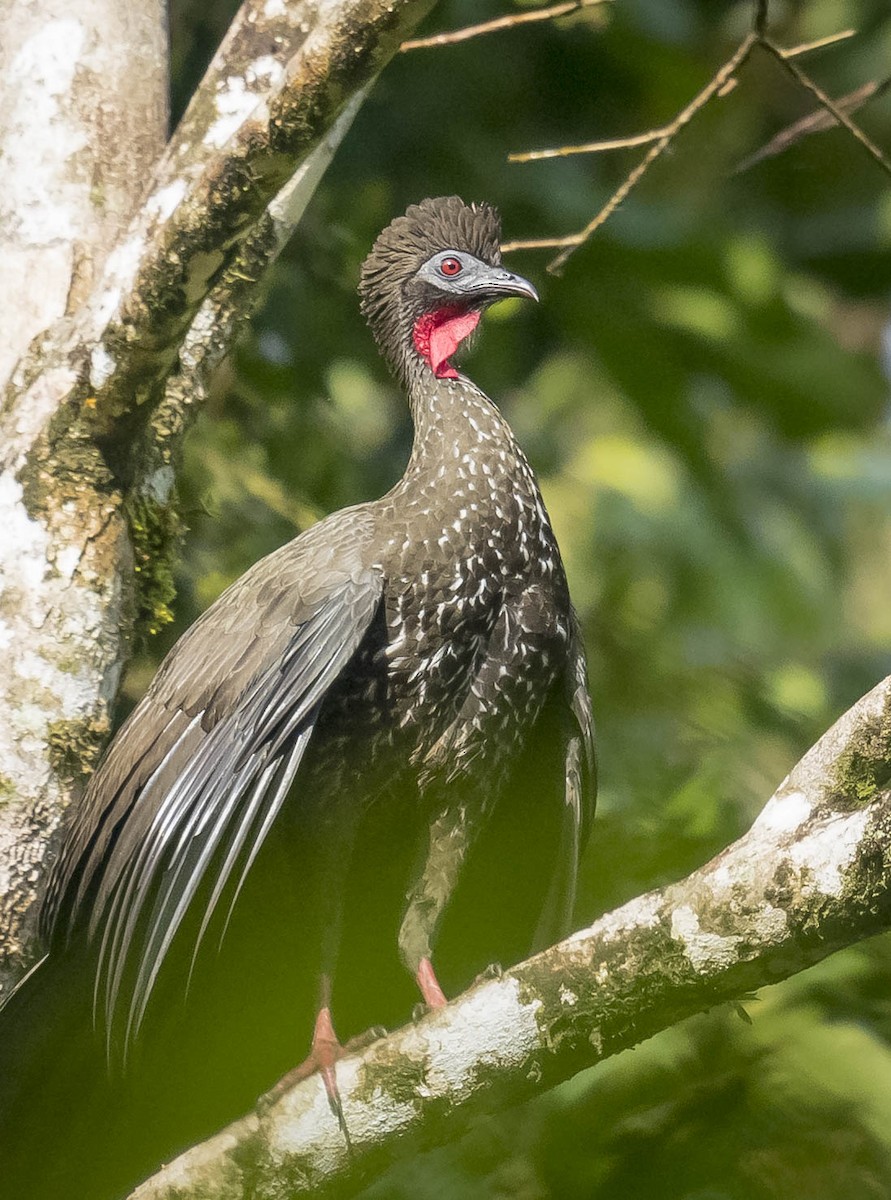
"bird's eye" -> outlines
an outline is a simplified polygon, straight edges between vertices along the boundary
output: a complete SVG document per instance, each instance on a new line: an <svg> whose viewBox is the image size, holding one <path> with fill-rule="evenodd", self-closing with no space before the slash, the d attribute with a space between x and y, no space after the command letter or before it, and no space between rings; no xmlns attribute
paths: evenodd
<svg viewBox="0 0 891 1200"><path fill-rule="evenodd" d="M439 266L440 272L447 277L453 277L460 273L463 268L461 262L455 257L450 256L443 259Z"/></svg>

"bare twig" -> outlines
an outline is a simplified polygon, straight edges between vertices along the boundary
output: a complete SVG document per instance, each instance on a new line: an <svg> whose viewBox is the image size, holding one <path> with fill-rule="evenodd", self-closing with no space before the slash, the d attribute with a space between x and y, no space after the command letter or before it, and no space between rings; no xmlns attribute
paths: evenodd
<svg viewBox="0 0 891 1200"><path fill-rule="evenodd" d="M857 29L848 29L813 41L800 44L790 48L785 48L781 52L786 59L796 57L837 44L856 35Z"/></svg>
<svg viewBox="0 0 891 1200"><path fill-rule="evenodd" d="M885 85L870 84L837 101L828 96L794 61L798 56L849 39L856 31L848 30L789 48L781 48L767 34L768 0L755 0L752 27L733 53L689 104L668 124L640 134L576 145L510 154L509 161L517 163L609 151L644 145L650 146L642 160L634 167L592 220L579 233L553 238L520 239L503 245L504 252L522 249L554 248L560 251L548 265L548 272L559 275L572 254L590 238L607 221L686 125L715 97L725 95L735 83L735 73L746 63L755 47L759 47L779 62L796 83L815 97L821 106L822 118L814 114L790 128L737 169L744 169L770 154L777 153L807 133L836 124L842 125L864 148L885 172L891 175L891 161L849 115Z"/></svg>
<svg viewBox="0 0 891 1200"><path fill-rule="evenodd" d="M641 134L620 138L608 139L584 144L509 154L508 162L518 163L590 153L598 153L649 144L670 133L670 126L663 126Z"/></svg>
<svg viewBox="0 0 891 1200"><path fill-rule="evenodd" d="M641 162L632 170L606 203L584 229L571 237L544 243L564 247L548 266L549 273L559 274L574 250L587 241L614 212L673 140L725 85L745 62L758 41L756 33L750 32L708 83L676 117L660 131ZM524 240L505 245L504 250L535 248ZM651 135L643 135L649 141Z"/></svg>
<svg viewBox="0 0 891 1200"><path fill-rule="evenodd" d="M556 19L567 16L586 8L601 6L613 2L613 0L567 0L567 2L559 3L542 8L514 14L510 14L475 25L418 39L406 40L400 47L401 53L423 48L432 48L461 42L480 36L529 23Z"/></svg>
<svg viewBox="0 0 891 1200"><path fill-rule="evenodd" d="M780 154L810 135L836 128L838 123L833 115L824 108L820 107L782 130L761 148L745 158L734 169L735 175L748 170L763 160ZM870 100L884 94L891 85L891 76L881 81L871 81L857 89L835 100L835 106L848 113L856 112Z"/></svg>
<svg viewBox="0 0 891 1200"><path fill-rule="evenodd" d="M884 153L835 101L802 71L800 67L769 39L763 38L759 41L763 48L775 58L802 88L810 92L825 110L857 140L887 174L891 176L891 163Z"/></svg>

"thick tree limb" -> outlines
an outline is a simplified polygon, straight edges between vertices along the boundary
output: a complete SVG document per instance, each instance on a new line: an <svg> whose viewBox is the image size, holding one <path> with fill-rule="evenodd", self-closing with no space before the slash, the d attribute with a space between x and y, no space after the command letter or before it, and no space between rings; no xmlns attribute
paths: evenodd
<svg viewBox="0 0 891 1200"><path fill-rule="evenodd" d="M348 1151L318 1077L302 1082L266 1111L250 1114L207 1142L187 1152L136 1190L130 1200L244 1200L348 1192L407 1150L458 1135L481 1110L523 1099L703 1009L789 976L840 948L891 927L891 676L846 713L803 758L777 790L747 834L685 880L636 899L496 980L479 983L447 1008L372 1045L365 1053L338 1063L337 1074L353 1151Z"/></svg>
<svg viewBox="0 0 891 1200"><path fill-rule="evenodd" d="M0 391L32 339L54 325L61 339L101 272L114 239L127 224L166 135L167 105L166 21L163 0L147 0L121 5L118 0L7 0L0 9L0 302L4 317L0 345ZM19 472L57 405L76 380L69 363L60 359L41 377L30 380L28 403L19 403L20 388L11 387L0 411L0 639L4 668L0 678L0 989L15 970L33 934L33 912L39 868L71 787L80 781L104 729L120 663L120 630L130 603L125 569L110 566L130 562L125 529L107 490L84 474L76 491L59 496L53 521L38 518L34 478Z"/></svg>

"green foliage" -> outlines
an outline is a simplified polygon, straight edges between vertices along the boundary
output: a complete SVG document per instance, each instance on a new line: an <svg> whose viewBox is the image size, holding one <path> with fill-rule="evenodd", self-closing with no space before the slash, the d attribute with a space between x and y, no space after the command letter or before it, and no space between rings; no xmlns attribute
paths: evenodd
<svg viewBox="0 0 891 1200"><path fill-rule="evenodd" d="M601 754L601 807L580 898L579 921L690 870L742 832L796 759L841 711L891 669L891 438L880 345L891 289L891 192L888 180L848 136L827 131L739 176L734 164L811 107L774 64L755 59L732 91L702 114L559 280L545 275L542 254L514 255L511 263L542 286L542 307L493 311L467 369L504 407L542 480L586 632ZM357 267L379 229L413 199L450 192L499 204L508 237L558 235L582 228L641 152L508 166L507 151L631 134L667 121L704 83L746 26L748 4L623 0L574 21L535 25L441 50L401 55L383 75L268 287L266 303L189 442L182 500L191 530L181 562L176 626L153 645L154 658L235 575L326 511L382 493L398 478L411 444L407 416L357 311ZM891 1196L891 943L883 940L848 952L746 1004L752 1026L723 1011L687 1023L515 1113L483 1125L460 1145L410 1162L371 1190L368 1197L630 1200L841 1200ZM891 22L884 0L776 5L776 37L789 45L855 25L858 38L809 57L805 66L836 96L888 71ZM186 95L233 7L182 1L173 7L178 97ZM430 28L455 27L506 11L496 0L453 0L437 6ZM891 106L886 98L859 118L881 144L891 148ZM144 660L132 679L141 686L152 664Z"/></svg>

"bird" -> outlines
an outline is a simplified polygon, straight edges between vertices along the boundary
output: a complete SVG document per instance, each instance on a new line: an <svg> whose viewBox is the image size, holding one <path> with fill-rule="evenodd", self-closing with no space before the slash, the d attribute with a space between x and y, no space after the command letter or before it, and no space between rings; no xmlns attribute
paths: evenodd
<svg viewBox="0 0 891 1200"><path fill-rule="evenodd" d="M438 1008L492 962L508 964L569 931L580 858L592 823L596 790L593 724L583 641L557 544L535 475L502 413L453 361L489 306L507 298L539 299L533 284L502 265L500 217L491 205L448 196L413 204L380 233L360 272L360 305L381 354L406 396L415 433L403 476L385 496L333 513L254 565L206 610L167 655L148 690L112 741L83 795L48 880L39 923L47 955L27 986L65 960L88 991L109 1059L137 1060L143 1037L182 1067L183 1029L199 1045L194 1062L238 1057L238 1043L276 1026L269 1055L249 1050L251 1088L263 1070L320 1071L335 1108L339 1033L406 1017L407 988L416 988L425 1007ZM283 1057L297 1043L292 1024L302 1011L309 1054L296 1068ZM200 997L219 1004L227 1034L214 1042Z"/></svg>

